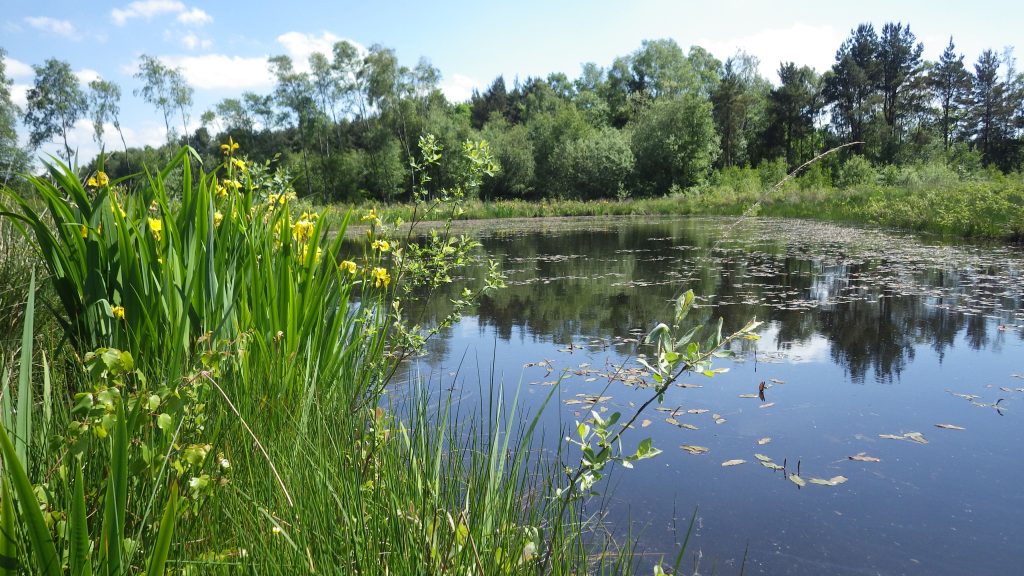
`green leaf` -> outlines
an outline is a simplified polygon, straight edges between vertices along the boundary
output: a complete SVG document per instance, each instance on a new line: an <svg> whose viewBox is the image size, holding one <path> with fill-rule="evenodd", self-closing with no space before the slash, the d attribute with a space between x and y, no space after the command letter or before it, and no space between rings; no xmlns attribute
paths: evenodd
<svg viewBox="0 0 1024 576"><path fill-rule="evenodd" d="M76 470L69 529L70 535L70 568L73 576L91 576L91 571L88 567L89 539L82 467L84 463L74 459L74 463Z"/></svg>
<svg viewBox="0 0 1024 576"><path fill-rule="evenodd" d="M169 497L163 513L155 545L147 567L147 576L161 576L165 574L166 565L177 517L178 486L176 482L171 487Z"/></svg>
<svg viewBox="0 0 1024 576"><path fill-rule="evenodd" d="M16 576L19 572L19 563L17 542L15 538L16 532L16 521L13 495L10 490L10 485L5 475L0 481L2 485L2 491L0 491L0 576Z"/></svg>
<svg viewBox="0 0 1024 576"><path fill-rule="evenodd" d="M48 576L61 576L61 563L54 543L41 512L31 483L5 429L0 426L0 450L3 454L5 466L5 478L9 478L19 502L30 544L29 548L33 554L40 574Z"/></svg>
<svg viewBox="0 0 1024 576"><path fill-rule="evenodd" d="M15 446L19 460L24 463L28 463L28 453L30 446L32 399L31 376L33 348L35 276L33 270L30 277L29 292L26 307L22 338L19 373L18 400L15 428Z"/></svg>

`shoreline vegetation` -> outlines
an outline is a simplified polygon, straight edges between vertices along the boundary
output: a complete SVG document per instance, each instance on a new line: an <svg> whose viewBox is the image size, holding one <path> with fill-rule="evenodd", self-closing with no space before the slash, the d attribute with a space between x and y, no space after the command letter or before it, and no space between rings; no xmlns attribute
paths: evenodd
<svg viewBox="0 0 1024 576"><path fill-rule="evenodd" d="M926 165L903 171L902 177L909 181L895 184L867 183L835 188L801 178L768 193L763 173L750 169L735 169L725 175L718 175L718 182L699 192L681 193L662 197L615 200L580 200L568 199L469 201L462 206L456 220L593 216L623 216L686 215L726 216L751 215L804 218L844 223L869 225L937 235L946 238L980 239L1019 243L1024 241L1024 176L992 173L983 177L961 180L945 168ZM410 219L414 208L404 204L383 205L378 209L392 219Z"/></svg>

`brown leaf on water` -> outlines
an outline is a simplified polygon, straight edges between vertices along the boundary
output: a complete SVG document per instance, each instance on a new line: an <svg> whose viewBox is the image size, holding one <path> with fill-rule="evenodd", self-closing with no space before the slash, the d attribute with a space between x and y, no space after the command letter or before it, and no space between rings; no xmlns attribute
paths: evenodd
<svg viewBox="0 0 1024 576"><path fill-rule="evenodd" d="M566 400L563 402L567 405L576 405L585 403L581 400L575 399L568 399L570 400Z"/></svg>
<svg viewBox="0 0 1024 576"><path fill-rule="evenodd" d="M652 423L652 421L648 419L644 419L641 423L641 427L644 428L645 428L651 425Z"/></svg>
<svg viewBox="0 0 1024 576"><path fill-rule="evenodd" d="M885 439L902 440L906 439L901 435L885 434L879 434L879 437Z"/></svg>
<svg viewBox="0 0 1024 576"><path fill-rule="evenodd" d="M953 430L965 430L965 428L957 425L951 424L936 424L935 426L938 428Z"/></svg>
<svg viewBox="0 0 1024 576"><path fill-rule="evenodd" d="M674 418L670 417L665 419L665 422L675 426L679 426L680 422Z"/></svg>
<svg viewBox="0 0 1024 576"><path fill-rule="evenodd" d="M806 486L806 482L798 475L792 473L788 478L790 481L799 486L802 487Z"/></svg>
<svg viewBox="0 0 1024 576"><path fill-rule="evenodd" d="M681 445L680 447L691 454L698 455L707 453L710 451L707 447L692 445Z"/></svg>
<svg viewBox="0 0 1024 576"><path fill-rule="evenodd" d="M729 467L738 465L742 464L747 461L743 459L733 459L731 460L727 460L720 465L724 467Z"/></svg>
<svg viewBox="0 0 1024 576"><path fill-rule="evenodd" d="M907 438L907 439L921 444L928 444L928 442L920 432L910 432L903 435Z"/></svg>
<svg viewBox="0 0 1024 576"><path fill-rule="evenodd" d="M771 442L771 438L769 437L760 438L757 442L758 445L763 445L767 444Z"/></svg>
<svg viewBox="0 0 1024 576"><path fill-rule="evenodd" d="M759 408L769 408L775 405L775 402L770 402L763 404L759 405Z"/></svg>
<svg viewBox="0 0 1024 576"><path fill-rule="evenodd" d="M836 486L844 483L848 480L846 477L839 475L841 476L836 476L829 479L815 478L811 478L807 480L813 484L829 486Z"/></svg>
<svg viewBox="0 0 1024 576"><path fill-rule="evenodd" d="M849 456L848 459L856 461L869 462L880 462L881 460L876 457L870 456L863 452L862 452L853 456Z"/></svg>
<svg viewBox="0 0 1024 576"><path fill-rule="evenodd" d="M763 454L757 453L754 454L755 458L756 458L762 462L769 462L773 460L769 457Z"/></svg>
<svg viewBox="0 0 1024 576"><path fill-rule="evenodd" d="M758 394L741 394L737 396L740 398L758 398Z"/></svg>
<svg viewBox="0 0 1024 576"><path fill-rule="evenodd" d="M689 414L700 414L708 412L710 410L704 409L691 409L687 410L688 415Z"/></svg>
<svg viewBox="0 0 1024 576"><path fill-rule="evenodd" d="M696 426L692 424L686 423L682 423L678 425L680 426L679 427L690 430L697 430L700 429Z"/></svg>

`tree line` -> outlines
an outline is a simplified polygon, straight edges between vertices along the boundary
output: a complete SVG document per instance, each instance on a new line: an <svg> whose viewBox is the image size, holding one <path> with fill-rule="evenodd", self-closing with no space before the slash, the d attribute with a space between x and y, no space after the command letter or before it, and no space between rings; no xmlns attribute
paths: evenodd
<svg viewBox="0 0 1024 576"><path fill-rule="evenodd" d="M968 66L951 39L936 62L922 59L924 48L906 23L885 23L879 32L868 23L857 26L837 49L833 66L823 72L789 62L779 64L777 86L758 74L758 58L741 50L723 61L696 45L685 52L673 39L646 40L633 53L615 58L607 67L585 63L576 79L559 72L509 83L500 76L465 102L449 102L439 88L442 73L423 58L414 66L401 65L393 50L376 44L365 51L348 42L337 42L330 54L314 53L301 71L288 55L273 56L267 61L276 83L268 94L249 92L221 101L192 122L193 92L181 72L151 56L142 56L135 76L142 86L133 92L161 113L171 147L188 143L212 160L219 141L233 136L255 161L276 158L293 173L297 192L326 201L402 201L411 188L408 160L420 135L431 133L449 150L471 136L488 140L503 169L480 190L483 199L557 197L590 199L657 195L702 187L716 170L773 163L793 168L838 143L863 142L832 163L858 156L878 166L939 161L964 166L990 166L1006 172L1019 170L1024 159L1024 74L1017 71L1012 49L985 51ZM12 105L0 49L0 159L7 172L26 168L30 152L46 142L62 141L65 157L73 156L66 135L80 118L91 119L99 145L108 145L105 125L119 130L120 87L99 78L83 90L68 63L52 59L37 67L24 112ZM159 156L160 150L127 148L121 135L119 146L108 146L105 161L107 172L118 176ZM30 150L18 149L15 128L19 120L28 128ZM431 185L444 186L453 166L440 166Z"/></svg>

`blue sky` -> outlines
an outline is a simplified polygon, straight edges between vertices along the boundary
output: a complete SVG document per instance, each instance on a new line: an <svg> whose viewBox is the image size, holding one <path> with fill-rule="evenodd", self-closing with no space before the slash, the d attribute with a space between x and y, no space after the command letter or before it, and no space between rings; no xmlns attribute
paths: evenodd
<svg viewBox="0 0 1024 576"><path fill-rule="evenodd" d="M936 59L951 36L970 64L983 49L1020 45L1024 8L1017 1L895 1L858 0L853 2L751 1L609 1L430 2L384 1L368 2L292 0L235 2L200 0L31 0L5 0L0 22L0 45L8 51L7 72L15 80L14 98L20 105L34 77L30 66L52 56L69 62L85 83L98 76L118 83L123 90L122 119L129 145L160 144L164 138L162 119L156 111L131 94L140 84L132 77L140 54L155 55L171 66L180 66L195 91L194 119L221 99L249 90L266 94L273 84L265 63L267 56L286 53L300 64L314 51L328 51L335 41L345 39L366 47L376 43L395 49L402 64L413 65L423 55L442 71L442 86L449 98L460 101L501 73L508 80L559 71L575 77L584 61L606 66L617 56L633 52L644 39L672 38L685 48L700 44L722 60L741 48L762 59L762 74L774 81L778 62L791 60L823 71L831 64L839 44L858 23L906 22L925 45L925 58ZM89 123L82 121L72 138L83 160L96 154Z"/></svg>

